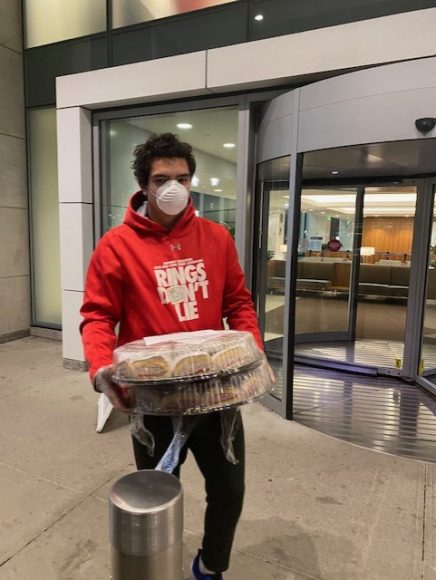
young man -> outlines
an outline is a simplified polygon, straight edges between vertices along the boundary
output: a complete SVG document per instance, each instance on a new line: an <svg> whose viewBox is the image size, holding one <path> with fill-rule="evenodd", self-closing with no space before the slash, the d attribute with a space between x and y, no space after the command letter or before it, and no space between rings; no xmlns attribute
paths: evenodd
<svg viewBox="0 0 436 580"><path fill-rule="evenodd" d="M133 169L141 190L131 198L123 224L107 232L100 241L91 259L87 277L84 302L81 311L83 318L81 329L85 353L95 390L106 394L114 406L125 412L130 411L127 393L111 381L112 369L112 354L115 347L146 336L207 329L220 330L226 317L230 329L251 331L261 349L262 344L255 312L238 260L233 239L224 227L196 216L189 194L195 163L191 146L179 141L175 135L168 133L151 137L135 149ZM202 548L193 562L192 571L194 579L223 579L222 572L227 569L235 530L242 508L244 492L244 439L242 421L238 411L233 446L238 463L234 464L226 459L221 441L221 413L213 413L199 417L183 451L176 475L190 448L205 479L207 500ZM171 418L146 416L143 425L155 438L155 452L151 458L146 448L133 438L134 453L138 469L153 469L169 445L173 435ZM118 337L114 330L119 323Z"/></svg>

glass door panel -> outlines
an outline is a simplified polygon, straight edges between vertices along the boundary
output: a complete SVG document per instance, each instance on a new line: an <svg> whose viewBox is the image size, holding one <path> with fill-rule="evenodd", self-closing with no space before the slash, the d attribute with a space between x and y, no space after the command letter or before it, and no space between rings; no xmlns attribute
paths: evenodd
<svg viewBox="0 0 436 580"><path fill-rule="evenodd" d="M419 369L419 374L435 385L436 385L436 208L433 202L433 216L429 251L428 256L427 283L426 298L424 308L424 317L422 335L421 353ZM433 200L435 197L435 193L433 193Z"/></svg>
<svg viewBox="0 0 436 580"><path fill-rule="evenodd" d="M359 273L355 356L356 361L372 366L401 368L403 364L407 303L409 292L412 244L417 193L415 186L390 186L365 188L363 213L364 217L362 230L361 259Z"/></svg>
<svg viewBox="0 0 436 580"><path fill-rule="evenodd" d="M265 345L265 350L276 375L276 383L273 395L281 399L282 387L282 369L285 304L285 274L287 243L287 214L289 198L289 183L290 157L286 156L279 159L265 162L259 165L258 172L258 190L260 194L261 206L261 237L257 281L258 311L260 326Z"/></svg>
<svg viewBox="0 0 436 580"><path fill-rule="evenodd" d="M352 312L351 307L351 280L355 226L355 215L357 194L355 188L323 188L321 189L303 189L301 199L301 207L298 252L296 314L296 341L300 343L314 342L318 343L327 340L349 339Z"/></svg>
<svg viewBox="0 0 436 580"><path fill-rule="evenodd" d="M401 369L403 365L405 332L416 200L416 186L387 185L382 187L369 187L362 190L338 188L304 189L302 193L298 255L296 318L296 355L361 366Z"/></svg>

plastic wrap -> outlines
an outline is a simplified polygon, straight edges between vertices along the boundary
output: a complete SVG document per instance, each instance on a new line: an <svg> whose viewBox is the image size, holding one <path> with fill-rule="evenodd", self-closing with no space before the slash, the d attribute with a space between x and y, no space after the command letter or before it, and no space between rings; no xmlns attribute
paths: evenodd
<svg viewBox="0 0 436 580"><path fill-rule="evenodd" d="M148 338L131 342L114 350L115 378L118 382L125 382L129 384L142 384L149 381L167 381L174 378L179 380L188 379L193 377L207 379L216 377L219 373L231 373L261 358L261 353L257 347L251 334L247 332L229 331L201 331L197 332L176 333L169 335Z"/></svg>
<svg viewBox="0 0 436 580"><path fill-rule="evenodd" d="M186 417L180 416L172 418L174 436L169 446L156 467L156 470L164 471L168 473L172 473L179 463L180 453L183 447L195 426L196 421L196 417Z"/></svg>
<svg viewBox="0 0 436 580"><path fill-rule="evenodd" d="M172 417L173 431L174 434L171 442L166 451L159 461L155 469L169 473L173 473L179 462L180 458L180 453L182 449L196 425L198 417L194 416L188 417L182 416ZM239 408L233 408L222 412L220 417L221 427L221 434L220 441L223 452L227 460L233 464L237 464L239 460L235 455L233 443L238 425L238 420ZM154 435L144 427L143 415L135 415L130 417L130 427L131 433L140 443L146 447L150 456L154 457L155 442Z"/></svg>
<svg viewBox="0 0 436 580"><path fill-rule="evenodd" d="M131 386L135 412L141 414L178 416L202 414L225 409L250 402L268 392L272 386L272 376L265 356L257 347L251 334L247 332L229 331L209 331L197 333L181 333L148 339L151 343L135 341L117 349L114 354L115 371L114 380Z"/></svg>
<svg viewBox="0 0 436 580"><path fill-rule="evenodd" d="M265 394L272 387L266 360L258 361L252 368L225 377L192 382L181 382L177 384L152 384L131 386L135 412L143 414L156 415L171 415L169 416L203 414L230 408L237 405L248 403Z"/></svg>

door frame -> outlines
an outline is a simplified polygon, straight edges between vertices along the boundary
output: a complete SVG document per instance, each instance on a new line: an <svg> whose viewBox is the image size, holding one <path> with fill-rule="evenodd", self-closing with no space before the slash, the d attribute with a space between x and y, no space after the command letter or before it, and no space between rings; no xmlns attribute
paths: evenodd
<svg viewBox="0 0 436 580"><path fill-rule="evenodd" d="M422 236L425 239L420 250L422 254L421 263L421 268L419 281L423 298L420 304L413 313L416 318L415 322L416 330L420 339L410 345L410 359L408 362L410 369L414 374L414 379L416 383L436 396L436 385L424 376L419 374L420 360L422 358L423 330L425 311L427 298L428 278L428 265L431 237L433 222L433 214L436 203L436 176L424 179L424 192L425 190L422 213L423 211Z"/></svg>
<svg viewBox="0 0 436 580"><path fill-rule="evenodd" d="M363 223L363 205L364 187L360 185L352 185L356 196L354 218L353 244L351 252L352 256L350 271L348 306L348 325L347 330L341 331L330 331L299 334L295 339L295 344L304 344L319 341L327 342L348 341L354 340L356 331L357 311L358 290L360 261L360 252ZM297 355L304 363L308 358L303 355ZM301 195L303 195L305 188L301 187ZM319 189L326 189L330 186L321 187L320 185Z"/></svg>

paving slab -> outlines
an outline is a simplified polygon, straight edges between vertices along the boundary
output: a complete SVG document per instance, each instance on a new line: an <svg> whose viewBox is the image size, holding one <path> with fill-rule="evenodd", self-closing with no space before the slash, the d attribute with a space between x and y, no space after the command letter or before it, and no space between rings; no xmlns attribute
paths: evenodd
<svg viewBox="0 0 436 580"><path fill-rule="evenodd" d="M57 341L36 339L32 336L24 339L13 341L8 343L0 344L0 399L20 390L28 388L28 386L55 376L68 373L62 366L62 359L60 349L60 345Z"/></svg>
<svg viewBox="0 0 436 580"><path fill-rule="evenodd" d="M307 575L297 574L264 560L260 557L255 558L236 549L233 551L230 569L225 574L226 580L309 580L313 577ZM192 559L197 552L198 547L201 543L201 535L192 533L185 531L184 542L184 576L185 580L191 580L190 569Z"/></svg>
<svg viewBox="0 0 436 580"><path fill-rule="evenodd" d="M0 507L0 572L2 568L2 564L57 521L65 511L71 510L75 503L75 494L69 489L60 486L41 478L34 477L20 470L15 470L0 464L0 488L1 492Z"/></svg>
<svg viewBox="0 0 436 580"><path fill-rule="evenodd" d="M95 431L97 395L92 391L85 374L75 371L66 371L63 375L40 381L24 391L20 390L10 395L0 407L0 423L2 427L3 444L0 448L0 462L15 468L24 468L27 472L79 491L94 489L127 465L131 459L131 450L127 424L99 435Z"/></svg>
<svg viewBox="0 0 436 580"><path fill-rule="evenodd" d="M0 568L0 580L87 580L91 578L95 580L109 580L110 572L110 556L107 532L107 503L92 497L88 497L73 510L68 513L17 553Z"/></svg>

